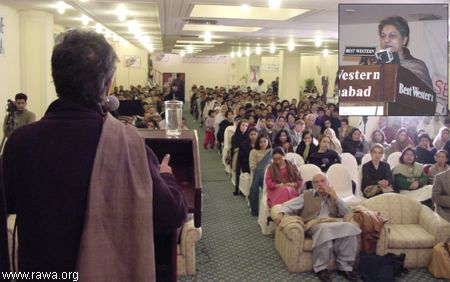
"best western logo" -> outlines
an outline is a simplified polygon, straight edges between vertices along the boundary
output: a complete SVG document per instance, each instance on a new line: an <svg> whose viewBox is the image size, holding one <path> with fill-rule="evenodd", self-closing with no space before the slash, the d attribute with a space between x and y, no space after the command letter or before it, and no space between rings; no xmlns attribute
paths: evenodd
<svg viewBox="0 0 450 282"><path fill-rule="evenodd" d="M413 86L406 86L402 83L400 81L399 85L399 89L398 93L400 94L409 96L421 99L427 101L433 102L434 100L434 95L420 90L419 87Z"/></svg>

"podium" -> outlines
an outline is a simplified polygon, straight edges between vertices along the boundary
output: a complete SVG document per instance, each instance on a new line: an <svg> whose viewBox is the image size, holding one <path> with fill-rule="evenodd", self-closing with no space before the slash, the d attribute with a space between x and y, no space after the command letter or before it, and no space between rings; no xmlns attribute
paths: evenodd
<svg viewBox="0 0 450 282"><path fill-rule="evenodd" d="M433 89L415 75L414 73L398 64L386 64L382 65L339 66L339 103L340 107L364 107L371 108L382 107L383 111L376 114L378 115L401 116L406 116L410 115L417 116L435 115L436 109L436 95ZM371 115L367 113L364 115Z"/></svg>
<svg viewBox="0 0 450 282"><path fill-rule="evenodd" d="M172 168L173 173L178 182L181 187L188 206L188 212L194 214L194 224L196 228L201 227L202 193L201 177L198 146L198 139L196 130L183 130L181 136L176 138L166 136L165 131L161 130L138 129L138 133L145 139L145 143L154 151L160 162L166 154L170 154L171 158L169 164ZM176 281L177 273L177 232L172 233L158 234L154 237L155 249L155 253L156 275L157 281Z"/></svg>

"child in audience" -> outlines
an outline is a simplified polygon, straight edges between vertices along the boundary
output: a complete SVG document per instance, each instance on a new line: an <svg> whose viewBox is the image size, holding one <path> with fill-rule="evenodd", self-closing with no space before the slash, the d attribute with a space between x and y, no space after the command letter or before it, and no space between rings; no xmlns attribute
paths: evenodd
<svg viewBox="0 0 450 282"><path fill-rule="evenodd" d="M206 150L209 143L212 149L214 148L215 140L214 132L215 116L215 111L213 110L209 110L208 112L208 116L205 121L205 133L203 145L204 145L204 149Z"/></svg>

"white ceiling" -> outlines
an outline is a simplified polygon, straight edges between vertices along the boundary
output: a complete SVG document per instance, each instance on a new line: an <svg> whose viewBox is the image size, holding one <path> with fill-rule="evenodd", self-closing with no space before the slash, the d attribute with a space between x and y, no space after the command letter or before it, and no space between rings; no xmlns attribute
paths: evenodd
<svg viewBox="0 0 450 282"><path fill-rule="evenodd" d="M213 47L206 47L198 48L194 44L194 51L203 54L229 54L232 50L237 51L241 49L244 54L248 45L253 53L257 44L261 47L263 54L268 52L270 43L275 44L278 50L287 48L288 41L292 38L296 44L295 52L299 52L304 54L319 53L326 48L332 53L337 53L338 47L338 3L371 3L375 1L362 0L282 0L281 8L302 9L309 9L306 13L283 20L243 19L234 19L226 17L190 18L191 13L196 5L215 5L238 6L245 3L252 7L268 7L268 0L135 0L128 1L104 0L90 0L84 3L78 0L64 1L74 8L66 10L64 15L58 14L55 7L57 1L49 0L0 0L1 3L19 10L44 10L54 14L55 23L67 28L82 27L80 19L81 15L85 14L136 46L143 48L140 42L128 30L127 23L119 21L115 12L118 4L124 4L128 11L127 20L132 18L136 20L144 36L149 36L154 48L155 52L171 52L175 49L184 48L175 46L177 40L202 41L203 31L193 30L184 30L185 20L216 20L218 25L248 27L259 27L258 31L248 32L212 32ZM359 16L355 12L351 18L340 23L355 23L369 19L370 15ZM323 42L321 47L315 47L314 40L315 36L320 36ZM419 3L424 1L404 0L396 0L397 3ZM433 3L448 3L448 0L433 0ZM217 45L213 42L224 42ZM93 28L93 22L89 24Z"/></svg>

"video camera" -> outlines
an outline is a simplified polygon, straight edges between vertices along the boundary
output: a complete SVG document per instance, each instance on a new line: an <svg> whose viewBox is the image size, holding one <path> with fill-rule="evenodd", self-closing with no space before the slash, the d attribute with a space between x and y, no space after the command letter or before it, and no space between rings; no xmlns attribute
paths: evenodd
<svg viewBox="0 0 450 282"><path fill-rule="evenodd" d="M17 109L17 105L16 107L15 102L9 99L7 100L6 111L10 114L15 113Z"/></svg>

